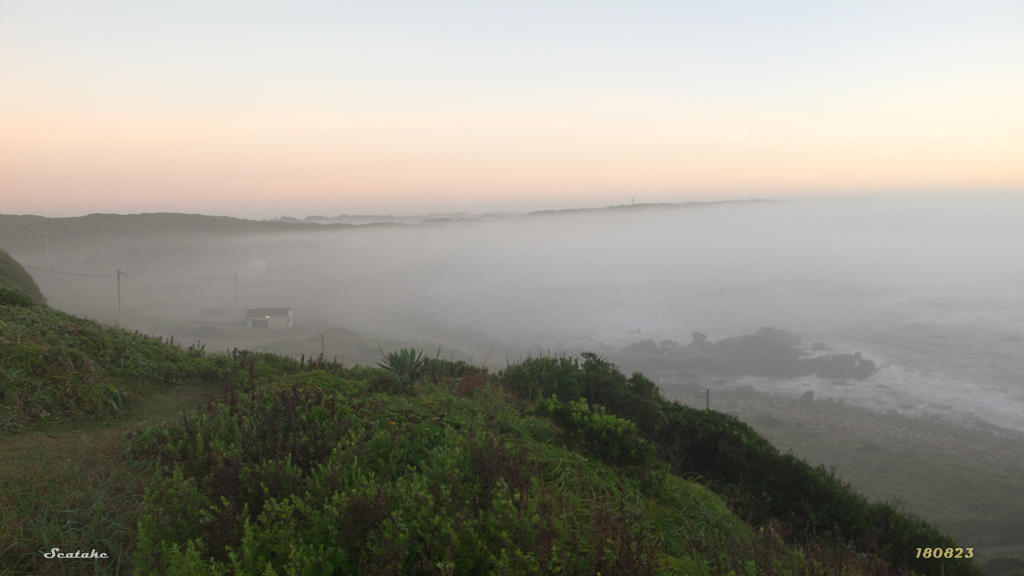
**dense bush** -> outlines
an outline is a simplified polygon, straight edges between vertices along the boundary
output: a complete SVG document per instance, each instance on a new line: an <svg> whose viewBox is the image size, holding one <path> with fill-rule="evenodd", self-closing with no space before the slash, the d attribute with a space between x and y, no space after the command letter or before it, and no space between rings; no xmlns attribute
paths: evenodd
<svg viewBox="0 0 1024 576"><path fill-rule="evenodd" d="M583 453L609 464L620 467L643 466L650 466L655 452L654 446L638 436L637 428L632 422L606 413L606 409L599 405L589 406L585 398L568 403L560 402L553 396L539 404L536 414L551 417L558 426L564 430L566 439L578 445Z"/></svg>
<svg viewBox="0 0 1024 576"><path fill-rule="evenodd" d="M455 397L442 387L426 388L413 397L371 393L369 385L317 372L292 378L296 387L259 390L255 397L240 402L234 415L226 405L214 405L171 426L143 430L131 441L135 459L160 458L168 473L147 495L135 562L141 573L263 573L267 570L322 574L406 574L652 573L658 562L657 542L653 536L649 503L628 478L616 476L596 462L575 459L573 452L542 442L551 435L498 402L484 403Z"/></svg>

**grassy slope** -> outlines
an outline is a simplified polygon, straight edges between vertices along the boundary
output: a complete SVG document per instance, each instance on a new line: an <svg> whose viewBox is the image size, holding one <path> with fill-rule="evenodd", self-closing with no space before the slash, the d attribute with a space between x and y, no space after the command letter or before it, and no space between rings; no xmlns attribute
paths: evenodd
<svg viewBox="0 0 1024 576"><path fill-rule="evenodd" d="M46 300L40 291L33 278L11 257L4 250L0 249L0 286L16 292L39 304L45 304Z"/></svg>
<svg viewBox="0 0 1024 576"><path fill-rule="evenodd" d="M200 362L201 350L184 351L168 346L158 339L128 332L36 305L32 306L0 306L0 432L17 432L38 423L102 419L122 416L140 395L155 387L194 382L211 376L216 367Z"/></svg>

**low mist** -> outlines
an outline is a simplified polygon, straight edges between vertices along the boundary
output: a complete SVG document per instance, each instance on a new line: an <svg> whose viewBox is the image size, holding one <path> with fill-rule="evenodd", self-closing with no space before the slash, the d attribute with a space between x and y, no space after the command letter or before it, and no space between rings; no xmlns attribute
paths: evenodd
<svg viewBox="0 0 1024 576"><path fill-rule="evenodd" d="M1018 367L1024 317L1024 200L1010 196L922 197L625 206L603 209L405 220L412 223L320 226L274 222L244 230L213 218L196 230L184 225L191 216L161 215L148 226L125 228L128 216L90 228L70 218L21 222L18 236L5 238L12 254L27 266L54 307L112 323L117 321L116 269L121 268L121 323L126 327L223 348L264 347L299 356L324 352L350 362L373 363L381 350L411 344L497 367L528 353L594 351L614 358L627 345L647 340L689 344L695 331L717 341L771 327L799 335L808 347L814 341L834 352L860 352L880 367L868 381L854 384L812 377L786 380L739 378L718 385L749 386L780 394L817 393L819 398L840 398L866 407L915 415L934 413L1024 432L1024 370ZM247 308L291 307L294 329L285 332L243 330L238 323ZM664 387L682 382L668 372L657 375ZM51 273L47 273L44 240L48 244Z"/></svg>

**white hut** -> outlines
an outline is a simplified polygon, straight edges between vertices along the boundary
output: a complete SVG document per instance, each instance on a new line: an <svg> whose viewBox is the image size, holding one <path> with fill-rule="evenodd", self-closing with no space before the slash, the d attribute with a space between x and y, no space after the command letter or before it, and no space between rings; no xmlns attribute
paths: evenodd
<svg viewBox="0 0 1024 576"><path fill-rule="evenodd" d="M267 308L263 309L247 309L245 316L246 324L248 329L288 329L292 327L293 320L292 312L290 308Z"/></svg>

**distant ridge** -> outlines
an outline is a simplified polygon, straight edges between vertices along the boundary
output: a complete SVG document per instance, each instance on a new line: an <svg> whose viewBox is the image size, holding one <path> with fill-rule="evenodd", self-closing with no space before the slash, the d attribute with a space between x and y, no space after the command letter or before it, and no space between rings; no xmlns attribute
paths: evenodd
<svg viewBox="0 0 1024 576"><path fill-rule="evenodd" d="M591 208L557 209L529 212L524 216L545 216L549 215L606 212L633 211L659 209L690 209L725 205L730 204L746 204L776 202L776 200L762 199L751 199L745 200L703 201L696 201L681 203L649 203L629 204Z"/></svg>
<svg viewBox="0 0 1024 576"><path fill-rule="evenodd" d="M211 216L196 214L164 213L125 214L93 214L77 217L53 218L29 215L0 215L0 244L11 250L35 249L42 245L44 233L49 233L50 245L69 245L80 242L94 242L129 237L149 237L165 235L186 236L196 239L210 238L219 236L285 232L300 230L317 231L353 227L347 224L294 224L282 222L249 220L225 216Z"/></svg>
<svg viewBox="0 0 1024 576"><path fill-rule="evenodd" d="M110 214L96 213L83 216L50 218L41 216L0 214L0 245L16 251L37 248L42 245L43 233L50 233L49 242L67 245L79 242L113 241L120 237L158 237L162 235L187 236L197 240L224 236L305 231L315 232L365 227L423 225L431 226L565 215L662 210L694 209L714 206L770 202L774 200L739 200L675 203L643 203L590 208L575 208L544 210L522 213L479 213L459 212L401 216L385 215L369 215L309 216L303 219L284 216L270 220L254 220L225 216L177 213Z"/></svg>

